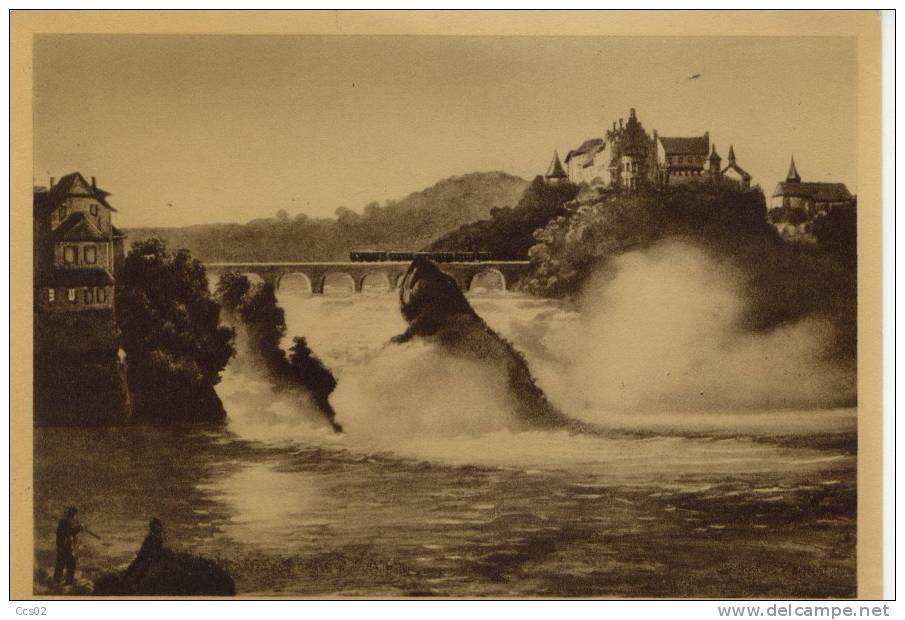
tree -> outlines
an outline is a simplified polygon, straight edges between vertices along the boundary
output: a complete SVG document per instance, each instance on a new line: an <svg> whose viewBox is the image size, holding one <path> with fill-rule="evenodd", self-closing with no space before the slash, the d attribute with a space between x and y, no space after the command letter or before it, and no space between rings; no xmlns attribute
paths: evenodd
<svg viewBox="0 0 905 620"><path fill-rule="evenodd" d="M380 204L376 201L372 201L365 206L363 212L364 218L371 219L379 217L382 211Z"/></svg>
<svg viewBox="0 0 905 620"><path fill-rule="evenodd" d="M428 251L490 251L496 259L523 260L527 258L529 250L534 243L534 231L547 225L552 219L566 214L565 204L576 197L580 187L569 183L552 185L538 175L527 188L515 207L492 207L490 218L465 225L437 240L428 246Z"/></svg>
<svg viewBox="0 0 905 620"><path fill-rule="evenodd" d="M334 211L339 225L349 226L357 224L360 222L361 216L356 212L344 206L340 206Z"/></svg>
<svg viewBox="0 0 905 620"><path fill-rule="evenodd" d="M812 231L819 247L836 257L843 262L854 267L857 255L857 216L855 207L846 206L833 208L823 215L814 219Z"/></svg>
<svg viewBox="0 0 905 620"><path fill-rule="evenodd" d="M307 389L316 403L335 430L340 432L341 428L335 421L335 412L327 399L338 383L332 373L314 354L303 337L295 337L289 353L289 364L296 381Z"/></svg>
<svg viewBox="0 0 905 620"><path fill-rule="evenodd" d="M268 282L252 286L247 277L241 274L228 272L224 274L217 286L217 296L237 326L246 337L247 347L239 357L237 361L241 367L245 358L253 361L252 367L264 368L275 389L308 395L337 433L342 429L335 421L335 412L327 399L337 385L333 375L313 353L303 337L295 337L288 358L280 344L286 332L285 312L277 303L274 286Z"/></svg>
<svg viewBox="0 0 905 620"><path fill-rule="evenodd" d="M232 313L236 312L242 304L245 296L251 288L251 284L247 277L234 271L228 271L223 273L218 282L216 288L216 296L225 311Z"/></svg>
<svg viewBox="0 0 905 620"><path fill-rule="evenodd" d="M116 304L117 320L122 333L122 347L126 354L128 382L133 399L134 413L137 419L154 423L223 422L225 411L214 389L227 362L233 354L233 330L220 324L220 305L210 296L205 268L184 249L170 255L161 239L151 238L134 244L126 259L117 283Z"/></svg>
<svg viewBox="0 0 905 620"><path fill-rule="evenodd" d="M250 350L261 357L271 375L276 379L287 380L286 363L285 354L279 345L286 331L285 314L276 301L274 286L268 282L254 287L244 298L238 312L248 336Z"/></svg>

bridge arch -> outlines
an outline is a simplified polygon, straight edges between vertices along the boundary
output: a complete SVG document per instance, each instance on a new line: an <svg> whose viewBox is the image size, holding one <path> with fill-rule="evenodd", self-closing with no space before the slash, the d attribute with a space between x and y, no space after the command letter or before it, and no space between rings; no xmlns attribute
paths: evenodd
<svg viewBox="0 0 905 620"><path fill-rule="evenodd" d="M306 273L299 271L292 271L283 274L277 277L275 288L284 292L303 292L309 294L314 293L314 288L312 280Z"/></svg>
<svg viewBox="0 0 905 620"><path fill-rule="evenodd" d="M353 294L359 291L358 287L359 283L349 273L342 271L330 271L323 275L322 283L320 287L324 294L338 294L335 292L344 289L348 290L348 294Z"/></svg>
<svg viewBox="0 0 905 620"><path fill-rule="evenodd" d="M360 276L358 283L358 288L359 292L374 291L388 292L393 290L394 283L391 279L392 274L382 271L369 271Z"/></svg>
<svg viewBox="0 0 905 620"><path fill-rule="evenodd" d="M467 281L467 292L478 289L491 290L494 288L505 292L507 289L507 283L505 275L498 269L491 267L485 267L475 272ZM496 284L497 286L489 286L489 284Z"/></svg>

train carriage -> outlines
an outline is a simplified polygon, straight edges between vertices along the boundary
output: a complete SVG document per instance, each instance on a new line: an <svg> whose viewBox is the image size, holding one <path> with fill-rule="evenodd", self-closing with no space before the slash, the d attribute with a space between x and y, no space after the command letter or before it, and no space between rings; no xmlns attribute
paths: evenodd
<svg viewBox="0 0 905 620"><path fill-rule="evenodd" d="M414 256L414 252L409 252L389 251L388 256L390 261L409 261L413 260Z"/></svg>
<svg viewBox="0 0 905 620"><path fill-rule="evenodd" d="M350 260L353 262L379 262L388 260L388 252L376 250L354 250L350 252Z"/></svg>
<svg viewBox="0 0 905 620"><path fill-rule="evenodd" d="M488 261L492 260L492 252L461 251L415 252L385 251L375 250L352 250L349 258L353 262L381 262L386 261L405 262L410 261L417 257L423 257L438 263Z"/></svg>

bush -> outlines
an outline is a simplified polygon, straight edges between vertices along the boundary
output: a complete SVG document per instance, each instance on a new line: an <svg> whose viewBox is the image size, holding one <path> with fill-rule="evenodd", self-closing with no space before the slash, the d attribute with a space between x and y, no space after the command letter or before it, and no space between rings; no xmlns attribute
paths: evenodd
<svg viewBox="0 0 905 620"><path fill-rule="evenodd" d="M775 224L786 223L797 226L808 221L809 217L806 209L802 207L777 207L770 209L769 214L770 221Z"/></svg>
<svg viewBox="0 0 905 620"><path fill-rule="evenodd" d="M848 265L854 268L856 262L857 228L857 216L855 207L835 207L822 216L818 217L813 221L812 232L817 241L818 247L835 256Z"/></svg>
<svg viewBox="0 0 905 620"><path fill-rule="evenodd" d="M140 420L156 423L195 422L221 422L225 417L225 411L214 390L223 369L233 353L232 330L220 324L220 306L210 295L204 266L184 249L170 255L162 241L153 238L134 243L126 259L117 283L116 304L117 321L122 332L122 347L126 354L128 383L133 397L134 415Z"/></svg>

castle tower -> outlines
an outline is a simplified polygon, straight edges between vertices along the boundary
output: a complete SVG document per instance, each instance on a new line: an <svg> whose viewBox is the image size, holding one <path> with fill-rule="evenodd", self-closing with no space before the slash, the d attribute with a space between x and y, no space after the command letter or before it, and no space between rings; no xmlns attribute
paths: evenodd
<svg viewBox="0 0 905 620"><path fill-rule="evenodd" d="M801 183L801 178L796 168L793 155L791 158L791 161L789 171L787 175L786 182L789 183Z"/></svg>
<svg viewBox="0 0 905 620"><path fill-rule="evenodd" d="M721 157L716 153L715 144L712 144L711 152L709 158L708 157L709 166L708 170L712 181L716 182L719 181L721 174ZM730 145L729 158L730 163L734 163L734 154L731 146Z"/></svg>
<svg viewBox="0 0 905 620"><path fill-rule="evenodd" d="M558 184L568 182L568 176L560 160L557 149L556 151L555 149L553 157L546 173L544 176L544 180L549 184Z"/></svg>
<svg viewBox="0 0 905 620"><path fill-rule="evenodd" d="M621 176L620 185L623 190L635 191L641 188L648 179L648 171L652 142L650 137L646 132L638 119L634 108L630 108L629 118L623 127L620 121L620 163L619 168Z"/></svg>
<svg viewBox="0 0 905 620"><path fill-rule="evenodd" d="M747 191L751 185L752 176L737 164L733 146L731 144L728 155L728 165L720 174L720 180L725 183L729 183L735 185L739 190ZM790 173L794 172L794 162ZM796 177L798 172L795 172Z"/></svg>

